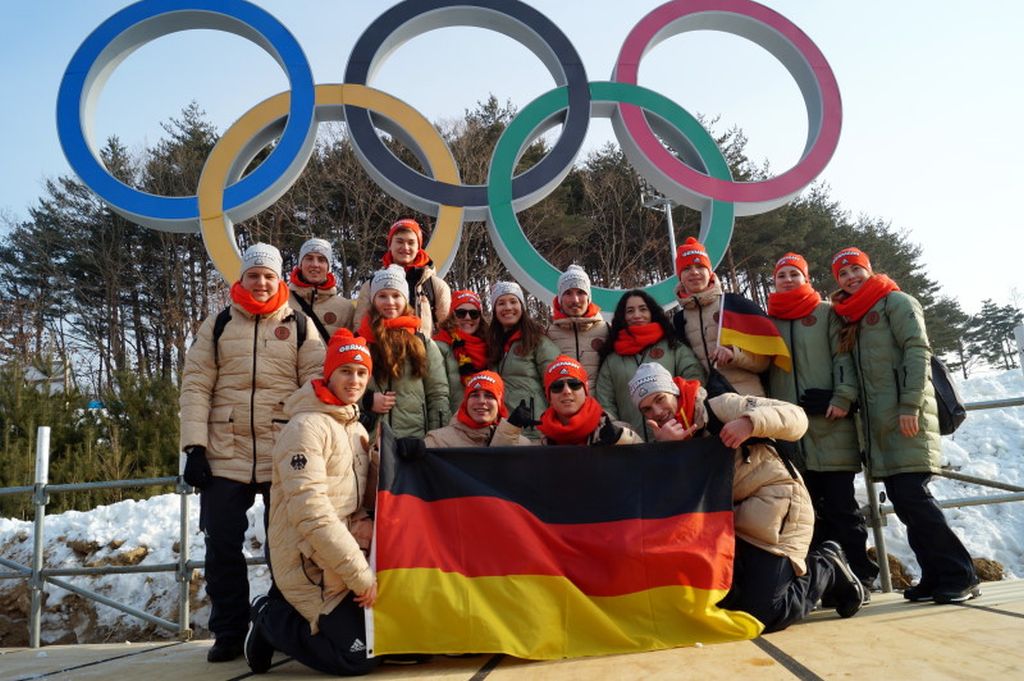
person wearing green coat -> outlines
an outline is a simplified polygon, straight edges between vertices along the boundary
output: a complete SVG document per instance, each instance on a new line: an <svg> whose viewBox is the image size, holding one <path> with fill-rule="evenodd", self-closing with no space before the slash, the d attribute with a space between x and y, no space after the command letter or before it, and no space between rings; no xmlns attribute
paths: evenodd
<svg viewBox="0 0 1024 681"><path fill-rule="evenodd" d="M505 384L505 403L511 412L522 404L530 411L530 420L534 421L548 408L542 378L545 369L559 354L558 347L544 335L543 328L528 315L524 293L516 282L497 282L490 291L490 303L492 311L492 319L488 335L488 361L491 369L500 375ZM524 429L523 435L532 440L540 439L540 433L534 428Z"/></svg>
<svg viewBox="0 0 1024 681"><path fill-rule="evenodd" d="M471 376L487 369L487 335L488 323L484 317L481 299L475 292L468 290L458 290L452 293L451 314L439 323L439 327L433 338L437 344L444 358L449 385L450 410L453 414L458 411L463 401L465 384Z"/></svg>
<svg viewBox="0 0 1024 681"><path fill-rule="evenodd" d="M794 463L800 468L813 503L816 517L812 548L830 540L840 543L857 578L869 586L878 575L878 566L867 556L867 527L854 494L854 478L861 469L861 455L851 409L858 396L858 386L851 356L838 351L841 322L809 282L807 261L800 254L788 253L777 261L773 275L775 291L768 296L768 313L790 351L792 370L787 371L772 363L768 373L768 396L799 405L807 412L809 424L807 432L796 444Z"/></svg>
<svg viewBox="0 0 1024 681"><path fill-rule="evenodd" d="M596 384L596 399L613 419L625 422L646 441L653 441L646 422L631 397L628 385L638 367L645 362L656 362L668 370L671 375L704 382L706 378L703 369L690 347L676 339L671 324L663 310L651 296L641 289L633 289L624 293L617 304L610 327L608 340L601 349L601 361Z"/></svg>
<svg viewBox="0 0 1024 681"><path fill-rule="evenodd" d="M919 584L904 591L904 597L911 601L960 602L979 596L978 579L969 553L949 525L927 486L931 476L940 466L940 439L936 402L929 375L931 353L921 305L884 274L874 274L867 255L857 248L847 247L832 257L832 272L841 290L832 297L834 309L845 322L840 338L840 351L852 353L859 383L862 432L868 469L873 479L882 480L897 516L906 525L908 540L922 571Z"/></svg>
<svg viewBox="0 0 1024 681"><path fill-rule="evenodd" d="M449 389L444 360L436 344L420 332L421 320L413 312L408 302L405 272L400 266L392 265L375 273L370 286L370 312L363 317L358 333L369 343L373 366L371 381L362 401L363 409L386 421L397 437L424 437L427 431L444 426L450 418Z"/></svg>

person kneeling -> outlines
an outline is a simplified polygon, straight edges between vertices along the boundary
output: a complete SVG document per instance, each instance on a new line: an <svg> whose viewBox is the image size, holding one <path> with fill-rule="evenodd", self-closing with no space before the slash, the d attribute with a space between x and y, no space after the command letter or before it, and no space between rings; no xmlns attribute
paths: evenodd
<svg viewBox="0 0 1024 681"><path fill-rule="evenodd" d="M318 671L336 675L361 675L373 670L378 661L366 656L366 638L363 608L372 607L377 597L377 582L364 552L368 549L373 525L361 507L369 466L367 433L358 420L358 403L365 390L373 364L365 342L343 327L333 334L324 361L324 378L309 381L286 401L285 412L290 418L274 449L268 541L271 548L273 577L279 590L254 600L244 647L245 659L255 674L268 671L275 649Z"/></svg>
<svg viewBox="0 0 1024 681"><path fill-rule="evenodd" d="M750 613L765 625L764 633L782 630L809 614L823 596L835 603L838 615L848 618L858 612L866 596L863 585L854 575L839 544L828 540L809 553L814 517L810 497L795 467L781 456L773 439L797 441L807 429L807 416L799 406L778 400L729 392L710 398L697 381L674 378L658 363L641 364L629 385L630 393L657 441L679 441L702 435L719 437L725 445L735 450L733 492L736 547L732 587L718 607Z"/></svg>
<svg viewBox="0 0 1024 681"><path fill-rule="evenodd" d="M427 432L424 442L427 448L506 446L531 445L531 441L519 433L526 423L511 424L508 419L508 411L504 404L504 382L496 372L483 371L470 376L466 382L463 400L449 425Z"/></svg>
<svg viewBox="0 0 1024 681"><path fill-rule="evenodd" d="M541 443L547 445L621 445L642 443L643 439L625 424L615 422L589 393L588 384L588 375L581 363L565 355L560 355L546 367L543 377L545 392L549 407L542 413L540 422L533 421L542 435ZM513 423L517 423L517 412L528 413L524 402L509 417Z"/></svg>

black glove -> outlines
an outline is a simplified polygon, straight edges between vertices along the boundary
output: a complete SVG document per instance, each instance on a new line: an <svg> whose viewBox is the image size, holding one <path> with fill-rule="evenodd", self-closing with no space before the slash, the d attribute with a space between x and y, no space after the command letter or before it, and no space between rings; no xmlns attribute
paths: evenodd
<svg viewBox="0 0 1024 681"><path fill-rule="evenodd" d="M510 424L519 428L526 428L532 426L539 425L540 421L534 420L530 409L527 405L525 399L520 401L519 405L510 413L507 419Z"/></svg>
<svg viewBox="0 0 1024 681"><path fill-rule="evenodd" d="M598 434L598 443L604 445L612 445L616 444L622 435L624 430L621 426L616 425L610 418L605 417L605 422L601 427Z"/></svg>
<svg viewBox="0 0 1024 681"><path fill-rule="evenodd" d="M202 490L209 484L212 478L212 472L206 456L206 448L199 445L189 445L184 450L187 456L184 470L182 476L185 482L195 488Z"/></svg>
<svg viewBox="0 0 1024 681"><path fill-rule="evenodd" d="M425 443L423 439L412 437L404 437L396 439L396 455L400 458L411 461L425 457Z"/></svg>
<svg viewBox="0 0 1024 681"><path fill-rule="evenodd" d="M802 407L808 415L825 415L830 405L831 400L833 396L833 391L824 389L811 388L804 391L798 401L798 405Z"/></svg>

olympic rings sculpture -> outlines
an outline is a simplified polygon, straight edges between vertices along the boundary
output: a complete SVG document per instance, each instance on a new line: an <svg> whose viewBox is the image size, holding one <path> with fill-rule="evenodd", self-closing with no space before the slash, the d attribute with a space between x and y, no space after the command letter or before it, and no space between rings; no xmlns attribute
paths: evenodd
<svg viewBox="0 0 1024 681"><path fill-rule="evenodd" d="M457 255L464 220L484 220L502 261L527 290L544 300L555 294L559 272L528 242L515 214L547 197L571 170L593 115L610 118L619 145L638 173L666 196L701 212L700 236L715 267L722 259L732 235L735 215L755 215L785 204L811 183L826 166L838 144L842 115L840 93L830 66L812 41L785 17L751 0L671 0L647 14L629 33L619 53L610 82L589 80L576 50L561 30L535 9L517 0L403 0L379 16L361 35L348 59L344 84L314 85L310 65L292 34L271 15L246 0L142 0L110 16L85 39L68 64L58 92L57 125L62 148L74 172L117 213L144 226L170 232L201 232L211 259L228 282L238 279L241 259L232 224L257 214L277 201L298 178L312 154L318 122L346 121L355 153L366 171L388 194L410 207L438 218L428 246L442 276ZM197 27L232 32L263 47L285 71L291 88L252 107L223 134L204 165L196 196L158 197L122 184L104 168L91 131L95 104L109 75L135 48L164 35ZM664 39L691 30L717 30L747 38L777 58L794 78L803 96L808 117L807 143L797 164L779 176L759 182L736 182L711 135L681 106L637 84L640 61L647 52ZM410 39L434 29L452 26L471 26L499 31L526 46L549 70L556 86L520 110L502 134L493 153L486 186L462 184L452 153L431 123L406 103L369 85L387 56ZM514 165L531 142L556 125L563 126L558 139L539 163L513 177ZM429 177L400 161L379 138L378 128L395 137L418 158ZM646 289L663 305L673 301L674 280L669 278ZM613 307L621 290L593 288L593 301L607 310ZM248 175L241 175L260 149L275 139L279 141L266 159Z"/></svg>

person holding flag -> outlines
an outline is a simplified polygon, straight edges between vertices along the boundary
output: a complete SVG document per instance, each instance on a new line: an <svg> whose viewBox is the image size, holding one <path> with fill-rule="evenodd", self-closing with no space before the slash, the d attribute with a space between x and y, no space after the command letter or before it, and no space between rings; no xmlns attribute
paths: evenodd
<svg viewBox="0 0 1024 681"><path fill-rule="evenodd" d="M468 377L462 401L449 425L428 432L424 440L426 447L434 448L532 445L531 441L520 434L522 426L527 425L526 420L516 421L517 415L521 420L526 409L511 418L504 403L504 383L499 375L491 371L482 371Z"/></svg>
<svg viewBox="0 0 1024 681"><path fill-rule="evenodd" d="M760 308L750 300L737 294L725 293L711 267L711 261L704 246L691 236L677 249L675 268L680 282L675 292L681 308L672 319L677 336L687 343L710 376L713 369L717 369L739 393L762 396L766 393L759 377L774 359L780 366L787 367L788 351L774 326Z"/></svg>
<svg viewBox="0 0 1024 681"><path fill-rule="evenodd" d="M866 597L864 587L851 570L840 545L830 541L809 552L814 520L812 505L800 475L777 451L775 440L795 441L805 433L808 419L800 407L778 400L729 392L710 397L700 382L674 377L658 363L641 364L629 385L633 401L647 419L655 440L662 442L687 440L697 436L718 437L726 447L734 449L733 503L736 544L732 586L717 607L750 613L764 624L764 633L782 630L806 616L823 597L831 601L841 617L851 617L860 610Z"/></svg>
<svg viewBox="0 0 1024 681"><path fill-rule="evenodd" d="M854 420L849 414L858 396L858 387L852 357L838 350L841 322L809 282L808 264L800 254L786 253L776 263L773 275L775 290L768 298L768 313L790 350L793 370L785 371L773 364L768 371L768 396L802 406L809 417L808 432L797 443L794 459L802 473L814 506L816 519L812 547L832 539L841 545L857 577L867 586L878 576L878 566L867 556L867 529L854 493L854 478L861 469L861 456Z"/></svg>

